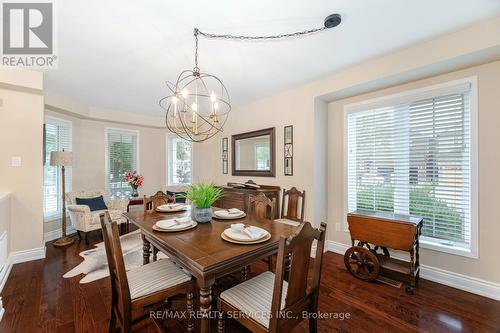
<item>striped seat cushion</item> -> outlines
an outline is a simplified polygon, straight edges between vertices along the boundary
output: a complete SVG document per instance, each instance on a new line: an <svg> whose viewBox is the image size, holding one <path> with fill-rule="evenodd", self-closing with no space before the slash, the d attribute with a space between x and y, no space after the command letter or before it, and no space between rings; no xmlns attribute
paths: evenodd
<svg viewBox="0 0 500 333"><path fill-rule="evenodd" d="M300 224L300 222L291 220L286 218L282 218L280 219L276 219L273 221L277 222L294 226L299 226Z"/></svg>
<svg viewBox="0 0 500 333"><path fill-rule="evenodd" d="M233 306L265 327L268 328L271 311L275 274L269 271L268 271L255 277L225 291L220 294L220 297L225 301ZM288 286L286 281L283 282L283 290L281 302L281 309L284 309Z"/></svg>
<svg viewBox="0 0 500 333"><path fill-rule="evenodd" d="M163 259L140 267L127 272L127 277L130 291L131 299L136 299L185 282L190 280L192 278L168 259Z"/></svg>

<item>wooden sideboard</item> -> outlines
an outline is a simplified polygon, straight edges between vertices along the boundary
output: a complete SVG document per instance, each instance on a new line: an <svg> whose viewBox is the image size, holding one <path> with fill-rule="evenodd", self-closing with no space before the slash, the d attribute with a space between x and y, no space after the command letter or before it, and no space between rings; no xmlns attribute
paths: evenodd
<svg viewBox="0 0 500 333"><path fill-rule="evenodd" d="M279 218L280 210L279 198L280 192L280 187L278 186L260 185L260 189L242 188L236 188L228 186L219 186L223 189L224 193L222 198L215 202L213 206L225 209L237 208L246 212L248 211L248 207L249 197L260 193L264 193L267 197L274 201L275 206L274 208L275 214L275 218Z"/></svg>

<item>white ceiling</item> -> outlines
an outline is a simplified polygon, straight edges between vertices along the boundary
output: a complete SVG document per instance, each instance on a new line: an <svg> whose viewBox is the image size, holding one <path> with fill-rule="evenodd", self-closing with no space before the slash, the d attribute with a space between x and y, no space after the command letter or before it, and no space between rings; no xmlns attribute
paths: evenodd
<svg viewBox="0 0 500 333"><path fill-rule="evenodd" d="M297 31L321 26L325 17L332 13L341 13L343 21L339 27L307 37L283 41L263 42L243 42L200 39L200 68L221 78L228 88L233 105L239 105L326 75L360 62L463 27L478 21L500 15L500 0L358 0L354 1L328 0L315 1L295 0L212 1L194 0L171 1L161 0L136 1L128 0L57 1L59 69L47 71L45 85L47 89L80 101L88 105L154 115L162 114L157 101L168 93L164 81L174 81L181 70L193 68L193 28L198 27L202 32L263 35Z"/></svg>

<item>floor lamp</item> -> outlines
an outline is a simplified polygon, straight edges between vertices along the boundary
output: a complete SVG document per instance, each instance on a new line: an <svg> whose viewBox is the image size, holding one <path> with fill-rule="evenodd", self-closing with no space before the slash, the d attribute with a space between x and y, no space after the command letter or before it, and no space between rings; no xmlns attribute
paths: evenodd
<svg viewBox="0 0 500 333"><path fill-rule="evenodd" d="M51 153L50 166L61 166L62 176L62 236L53 243L54 246L59 247L66 246L71 244L75 241L66 235L67 220L66 215L65 192L65 166L71 166L73 161L73 157L72 152L68 152L63 150L64 151L52 151Z"/></svg>

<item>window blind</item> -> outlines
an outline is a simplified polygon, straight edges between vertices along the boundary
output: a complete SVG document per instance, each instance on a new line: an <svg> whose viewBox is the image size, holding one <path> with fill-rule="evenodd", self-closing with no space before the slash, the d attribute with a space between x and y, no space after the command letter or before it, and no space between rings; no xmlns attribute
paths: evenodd
<svg viewBox="0 0 500 333"><path fill-rule="evenodd" d="M471 243L471 133L470 110L470 91L456 92L369 110L347 113L347 147L348 159L347 164L348 210L365 209L417 215L424 218L423 235L438 243L470 249Z"/></svg>
<svg viewBox="0 0 500 333"><path fill-rule="evenodd" d="M168 152L168 185L183 184L188 184L192 182L192 144L185 140L172 136L167 137L168 142L167 146Z"/></svg>
<svg viewBox="0 0 500 333"><path fill-rule="evenodd" d="M60 167L50 166L50 153L53 151L72 150L72 128L71 123L53 118L46 118L45 123L45 154L44 177L44 185L43 189L44 195L44 218L60 215L62 211L62 194L61 171ZM66 191L71 191L72 177L72 169L70 166L65 168Z"/></svg>
<svg viewBox="0 0 500 333"><path fill-rule="evenodd" d="M107 186L109 194L111 198L123 198L128 197L131 193L131 188L124 179L125 173L129 172L138 171L138 133L134 131L115 129L106 129L106 158L107 160L106 167Z"/></svg>

